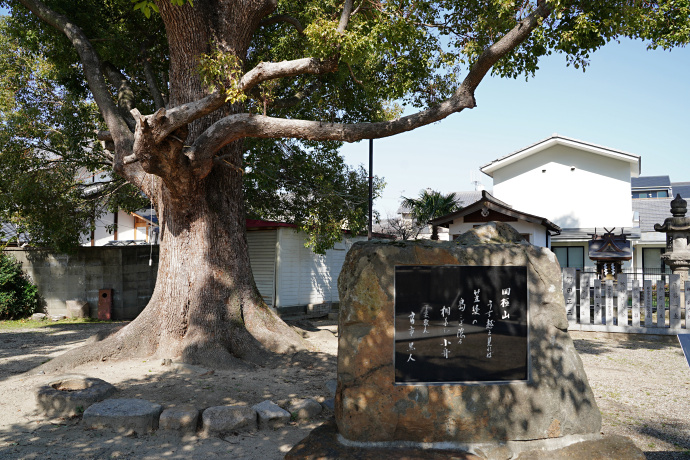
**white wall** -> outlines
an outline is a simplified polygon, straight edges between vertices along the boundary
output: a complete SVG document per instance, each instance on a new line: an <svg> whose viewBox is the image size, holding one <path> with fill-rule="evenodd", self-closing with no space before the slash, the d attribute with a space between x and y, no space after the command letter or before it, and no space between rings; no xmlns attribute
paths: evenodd
<svg viewBox="0 0 690 460"><path fill-rule="evenodd" d="M515 209L546 218L563 228L618 227L632 227L632 205L629 163L562 145L556 145L516 162L494 171L493 176L495 197L510 204Z"/></svg>
<svg viewBox="0 0 690 460"><path fill-rule="evenodd" d="M304 246L306 235L291 228L278 228L278 249L276 259L276 307L283 307L339 301L337 282L347 251L353 242L362 238L350 239L346 238L332 249L327 251L325 255L317 255Z"/></svg>
<svg viewBox="0 0 690 460"><path fill-rule="evenodd" d="M146 227L138 227L136 233L134 227L135 217L123 211L118 211L117 227L118 229L117 241L130 240L137 240L146 241ZM108 231L107 227L113 225L115 221L114 214L109 212L102 215L96 222L96 227L94 233L95 246L102 246L110 242L115 240L114 232ZM83 245L91 245L90 235L88 234L83 237Z"/></svg>
<svg viewBox="0 0 690 460"><path fill-rule="evenodd" d="M537 246L547 247L546 230L543 226L523 221L518 221L516 222L504 222L509 225L510 225L522 234L530 234L530 243ZM456 236L470 230L475 226L480 224L475 222L467 223L464 222L464 218L455 219L449 226L449 231L452 240Z"/></svg>

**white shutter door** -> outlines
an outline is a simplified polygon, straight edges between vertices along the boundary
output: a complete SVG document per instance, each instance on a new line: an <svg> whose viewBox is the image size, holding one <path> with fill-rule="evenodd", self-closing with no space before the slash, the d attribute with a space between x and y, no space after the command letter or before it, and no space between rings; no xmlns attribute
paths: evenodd
<svg viewBox="0 0 690 460"><path fill-rule="evenodd" d="M275 273L276 245L277 231L273 230L264 230L260 231L248 231L247 236L248 248L251 266L254 278L258 289L263 299L268 306L273 306L273 298L275 290Z"/></svg>

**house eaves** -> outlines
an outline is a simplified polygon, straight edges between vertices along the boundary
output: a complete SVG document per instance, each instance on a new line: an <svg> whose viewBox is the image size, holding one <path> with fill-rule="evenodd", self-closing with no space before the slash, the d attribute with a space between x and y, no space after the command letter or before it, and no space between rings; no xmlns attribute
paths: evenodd
<svg viewBox="0 0 690 460"><path fill-rule="evenodd" d="M639 177L641 169L641 160L640 156L617 150L554 134L555 135L500 158L480 167L481 171L491 177L493 177L493 173L497 170L554 146L561 145L629 163L630 167L631 177Z"/></svg>
<svg viewBox="0 0 690 460"><path fill-rule="evenodd" d="M557 225L545 218L515 210L508 204L494 197L486 191L482 191L481 199L470 205L455 212L430 221L430 225L448 227L453 220L473 213L484 208L498 212L502 214L528 222L544 226L548 230L555 233L560 233L561 228Z"/></svg>

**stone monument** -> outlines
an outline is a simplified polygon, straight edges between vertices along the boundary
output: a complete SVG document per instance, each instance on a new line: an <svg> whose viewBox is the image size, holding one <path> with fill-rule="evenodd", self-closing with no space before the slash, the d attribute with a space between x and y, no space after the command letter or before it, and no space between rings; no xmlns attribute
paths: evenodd
<svg viewBox="0 0 690 460"><path fill-rule="evenodd" d="M318 428L285 458L449 458L479 458L498 459L521 458L645 458L628 438L603 438L600 433L601 417L580 359L568 334L560 268L552 251L526 243L510 225L492 221L465 234L453 242L365 242L355 244L348 254L339 279L340 305L337 388L335 400L335 423Z"/></svg>
<svg viewBox="0 0 690 460"><path fill-rule="evenodd" d="M666 218L663 224L655 224L654 229L658 232L665 232L667 236L666 252L661 257L665 264L669 266L674 274L680 275L680 285L684 286L685 281L689 281L688 274L690 267L690 218L686 217L687 209L687 202L678 195L671 203L671 213L673 217Z"/></svg>

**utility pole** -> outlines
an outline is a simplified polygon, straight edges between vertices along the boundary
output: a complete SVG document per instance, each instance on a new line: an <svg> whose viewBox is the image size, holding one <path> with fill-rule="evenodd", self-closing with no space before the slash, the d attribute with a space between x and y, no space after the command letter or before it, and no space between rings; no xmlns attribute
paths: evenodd
<svg viewBox="0 0 690 460"><path fill-rule="evenodd" d="M368 240L372 239L373 210L373 139L369 139L369 204L368 227Z"/></svg>

